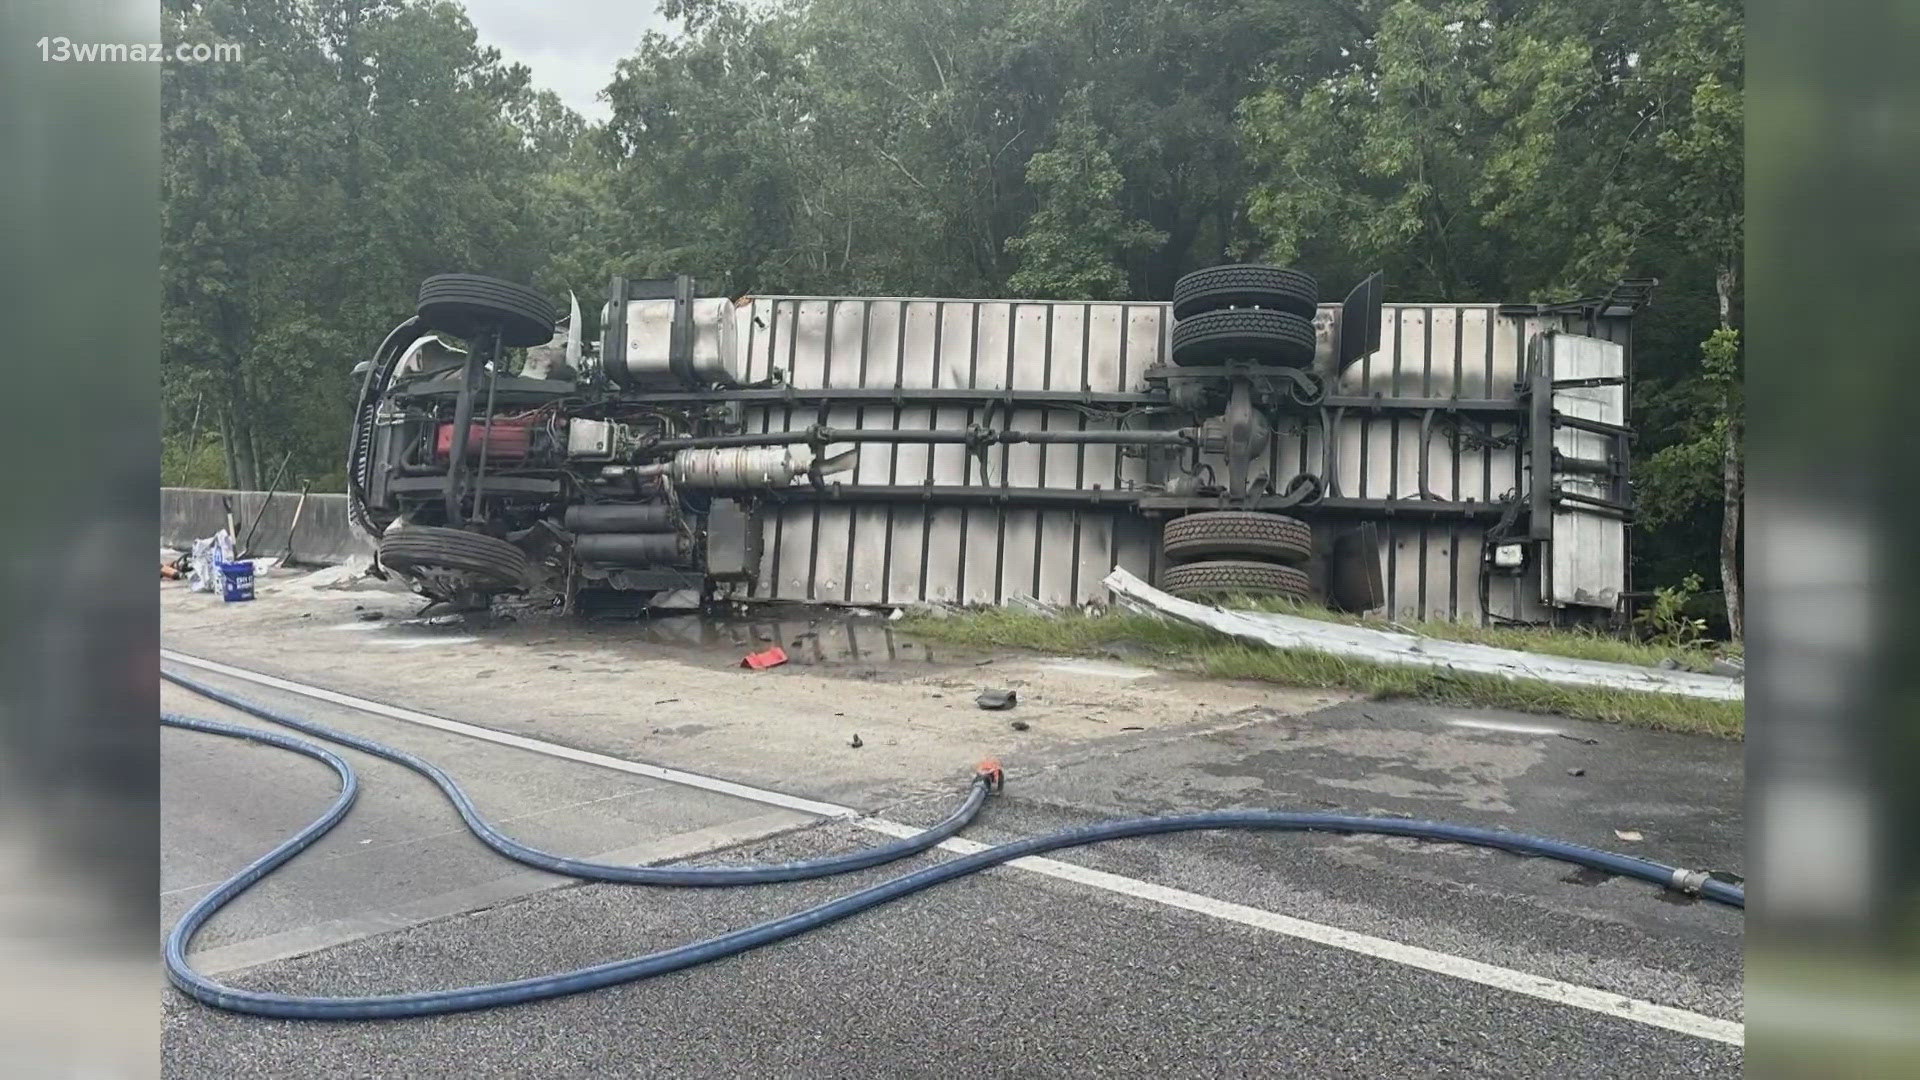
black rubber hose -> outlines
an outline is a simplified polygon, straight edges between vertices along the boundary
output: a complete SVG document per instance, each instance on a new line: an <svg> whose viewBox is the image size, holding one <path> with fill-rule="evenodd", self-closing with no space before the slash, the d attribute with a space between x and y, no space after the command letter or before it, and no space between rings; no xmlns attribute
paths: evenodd
<svg viewBox="0 0 1920 1080"><path fill-rule="evenodd" d="M437 766L405 751L292 716L164 668L162 677L196 693L249 714L337 744L348 746L409 768L427 778L448 798L468 828L485 844L508 859L551 872L588 880L679 887L718 887L800 881L874 867L925 851L959 832L978 814L989 792L989 775L976 776L961 806L947 818L922 833L855 852L778 864L720 867L662 867L599 863L545 852L526 846L503 833L482 817L457 782Z"/></svg>
<svg viewBox="0 0 1920 1080"><path fill-rule="evenodd" d="M257 992L224 985L194 970L185 957L193 936L220 908L320 838L342 819L357 795L357 782L348 763L323 748L271 732L162 713L162 724L281 746L329 764L341 778L341 792L322 815L193 904L166 938L165 956L169 979L179 990L205 1003L226 1010L285 1019L374 1019L443 1014L538 1001L683 970L788 938L927 888L1022 857L1114 839L1175 832L1237 828L1373 833L1466 843L1557 859L1676 887L1685 872L1650 861L1504 831L1402 819L1272 811L1231 811L1112 821L1008 843L911 873L781 918L646 955L543 976L445 990L383 995L326 997ZM1721 902L1743 907L1743 889L1708 880L1702 894Z"/></svg>

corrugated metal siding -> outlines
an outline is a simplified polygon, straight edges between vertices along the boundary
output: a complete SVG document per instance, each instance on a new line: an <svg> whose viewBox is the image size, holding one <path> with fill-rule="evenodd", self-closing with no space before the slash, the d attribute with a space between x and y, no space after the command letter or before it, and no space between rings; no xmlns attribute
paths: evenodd
<svg viewBox="0 0 1920 1080"><path fill-rule="evenodd" d="M795 388L959 388L1140 391L1145 368L1163 362L1169 314L1165 304L853 298L761 297L740 309L749 380L765 379L777 367ZM795 504L768 514L756 598L894 604L921 600L1000 604L1017 595L1063 605L1104 600L1099 580L1116 564L1153 581L1158 572L1158 524L1128 511L840 505ZM1527 338L1546 328L1573 329L1558 318L1502 316L1494 305L1385 306L1381 350L1346 370L1335 393L1409 397L1512 398L1525 364ZM1109 446L1021 445L991 447L983 464L961 447L862 445L851 483L1129 488L1146 481L1144 463ZM1470 523L1381 521L1383 572L1395 618L1478 619L1481 527ZM1421 420L1349 414L1336 422L1337 494L1369 498L1420 498ZM836 427L961 428L976 424L1022 428L1112 428L1112 421L1068 408L1021 408L871 404L833 407L823 420ZM1438 417L1428 432L1427 498L1489 501L1525 488L1522 456L1514 447L1452 449ZM1326 451L1316 422L1289 420L1269 464L1277 486L1303 471L1321 472ZM1538 573L1523 579L1499 579L1489 599L1495 617L1543 619ZM801 429L823 418L810 406L749 406L746 431ZM1320 312L1322 371L1331 364L1329 325L1336 308ZM1496 439L1513 425L1495 424Z"/></svg>
<svg viewBox="0 0 1920 1080"><path fill-rule="evenodd" d="M1613 608L1625 587L1625 524L1618 519L1567 505L1554 509L1545 597L1551 604L1574 604ZM1565 334L1550 337L1551 376L1557 380L1620 378L1624 376L1624 355L1620 345L1579 335ZM1625 422L1625 386L1567 387L1554 391L1554 410L1560 414L1619 425ZM1607 435L1561 427L1553 433L1553 448L1571 459L1606 460L1611 456L1612 439ZM1567 491L1602 498L1614 498L1609 480L1589 473L1556 473L1554 480Z"/></svg>

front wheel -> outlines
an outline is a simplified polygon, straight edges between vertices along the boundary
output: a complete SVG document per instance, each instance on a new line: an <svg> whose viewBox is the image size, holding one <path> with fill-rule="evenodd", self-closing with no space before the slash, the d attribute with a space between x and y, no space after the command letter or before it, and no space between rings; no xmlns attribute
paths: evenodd
<svg viewBox="0 0 1920 1080"><path fill-rule="evenodd" d="M507 541L480 533L435 526L404 526L382 537L376 550L380 566L406 581L415 591L432 598L450 602L505 593L525 592L529 586L531 565L526 553Z"/></svg>

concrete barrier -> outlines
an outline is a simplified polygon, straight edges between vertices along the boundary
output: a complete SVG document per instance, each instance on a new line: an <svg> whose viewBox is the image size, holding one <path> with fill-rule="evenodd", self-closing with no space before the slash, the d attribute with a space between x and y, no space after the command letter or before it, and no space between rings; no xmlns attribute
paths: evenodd
<svg viewBox="0 0 1920 1080"><path fill-rule="evenodd" d="M267 506L266 493L168 487L161 490L161 545L186 550L196 538L209 537L225 525L224 496L232 501L237 532L236 543L252 528L251 554L278 557L285 553L300 492L280 491ZM372 557L373 544L352 527L347 516L347 497L343 494L310 492L292 539L292 558L299 562L335 565L357 556Z"/></svg>

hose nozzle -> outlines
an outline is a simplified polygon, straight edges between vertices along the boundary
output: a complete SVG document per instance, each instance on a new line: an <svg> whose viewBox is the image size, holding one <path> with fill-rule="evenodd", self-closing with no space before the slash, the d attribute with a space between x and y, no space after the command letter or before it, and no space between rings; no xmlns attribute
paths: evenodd
<svg viewBox="0 0 1920 1080"><path fill-rule="evenodd" d="M990 790L996 792L1002 790L1004 783L1004 771L996 758L989 757L980 762L976 769L976 777L986 781Z"/></svg>

